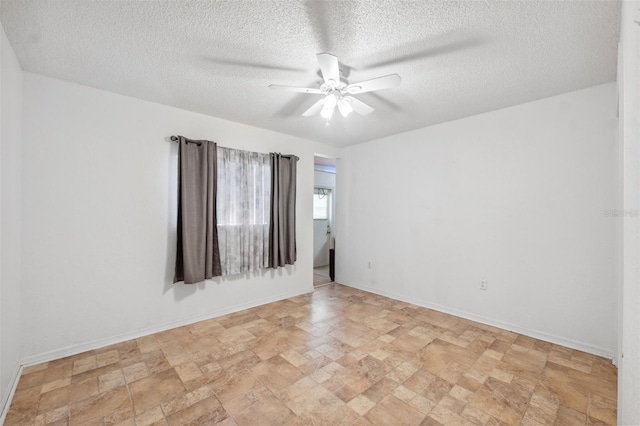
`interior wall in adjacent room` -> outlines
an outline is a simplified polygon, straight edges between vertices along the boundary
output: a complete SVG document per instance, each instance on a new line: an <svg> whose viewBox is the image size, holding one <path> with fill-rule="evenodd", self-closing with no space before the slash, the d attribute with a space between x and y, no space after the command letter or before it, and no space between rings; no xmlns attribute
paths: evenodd
<svg viewBox="0 0 640 426"><path fill-rule="evenodd" d="M119 95L25 72L24 112L23 255L24 311L30 313L24 322L26 362L33 362L127 338L164 328L312 291L312 205L314 152L337 156L339 149L299 138ZM175 250L177 146L167 138L174 134L215 141L222 146L261 152L278 152L298 155L297 206L297 263L293 267L219 279L196 285L172 284Z"/></svg>
<svg viewBox="0 0 640 426"><path fill-rule="evenodd" d="M337 252L337 281L342 283L613 358L616 348L616 290L615 286L616 206L615 186L617 118L615 82L594 87L365 143L346 148L340 165L338 211L340 242ZM480 290L481 281L487 281L487 290Z"/></svg>
<svg viewBox="0 0 640 426"><path fill-rule="evenodd" d="M314 268L329 265L329 257L330 239L335 237L335 233L333 221L335 217L335 202L330 201L329 210L329 220L314 219ZM314 170L314 187L328 189L332 192L329 196L332 201L334 200L335 192L335 173L318 170Z"/></svg>

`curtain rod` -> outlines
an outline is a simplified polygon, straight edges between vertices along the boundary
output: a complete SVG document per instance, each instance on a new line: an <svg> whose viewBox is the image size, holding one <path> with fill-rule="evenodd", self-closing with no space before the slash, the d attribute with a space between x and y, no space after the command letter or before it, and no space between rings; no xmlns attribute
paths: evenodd
<svg viewBox="0 0 640 426"><path fill-rule="evenodd" d="M299 160L299 159L300 158L295 155L287 155L281 154L282 157L291 158L296 158L296 161ZM198 145L201 145L201 141L196 141L185 138L188 144L189 143L194 143ZM175 135L172 135L170 138L171 141L178 142L180 137Z"/></svg>
<svg viewBox="0 0 640 426"><path fill-rule="evenodd" d="M201 141L196 141L185 138L187 143L193 143L197 145L201 145ZM180 137L175 135L173 135L170 137L171 141L178 142Z"/></svg>

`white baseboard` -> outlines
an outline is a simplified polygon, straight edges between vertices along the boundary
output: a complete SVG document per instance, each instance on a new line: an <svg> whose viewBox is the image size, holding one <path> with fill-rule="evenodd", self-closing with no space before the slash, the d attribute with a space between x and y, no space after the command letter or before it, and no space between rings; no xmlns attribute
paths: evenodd
<svg viewBox="0 0 640 426"><path fill-rule="evenodd" d="M2 410L0 414L0 425L3 425L8 412L20 378L24 367L20 365L16 365L16 370L11 383L9 387L9 392L3 406Z"/></svg>
<svg viewBox="0 0 640 426"><path fill-rule="evenodd" d="M228 308L171 322L113 336L73 345L37 354L27 356L22 359L22 366L28 366L50 361L111 345L138 338L152 334L210 319L247 309L313 292L313 288L307 290L280 294L229 307Z"/></svg>
<svg viewBox="0 0 640 426"><path fill-rule="evenodd" d="M520 334L541 340L589 353L613 360L615 359L615 355L613 351L578 341L555 335L536 330L527 329L519 326L501 321L460 310L408 297L390 292L384 291L354 282L346 283L340 283L342 284L365 291L408 303L445 313Z"/></svg>

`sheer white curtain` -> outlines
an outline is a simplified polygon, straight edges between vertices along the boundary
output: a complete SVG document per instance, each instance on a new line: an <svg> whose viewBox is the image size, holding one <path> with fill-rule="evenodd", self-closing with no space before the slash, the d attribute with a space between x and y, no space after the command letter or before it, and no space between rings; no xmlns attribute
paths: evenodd
<svg viewBox="0 0 640 426"><path fill-rule="evenodd" d="M217 223L222 275L237 274L264 268L268 266L271 184L271 167L269 154L218 147Z"/></svg>

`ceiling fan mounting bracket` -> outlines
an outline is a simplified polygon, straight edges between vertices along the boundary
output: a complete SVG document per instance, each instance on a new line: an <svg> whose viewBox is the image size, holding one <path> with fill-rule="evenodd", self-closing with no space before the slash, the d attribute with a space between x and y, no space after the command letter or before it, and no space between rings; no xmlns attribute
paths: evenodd
<svg viewBox="0 0 640 426"><path fill-rule="evenodd" d="M320 85L320 89L323 93L328 94L335 91L339 91L342 95L344 93L346 88L349 84L345 81L341 81L337 83L333 80L329 80L328 82L324 83L324 82Z"/></svg>

